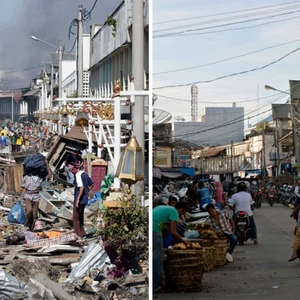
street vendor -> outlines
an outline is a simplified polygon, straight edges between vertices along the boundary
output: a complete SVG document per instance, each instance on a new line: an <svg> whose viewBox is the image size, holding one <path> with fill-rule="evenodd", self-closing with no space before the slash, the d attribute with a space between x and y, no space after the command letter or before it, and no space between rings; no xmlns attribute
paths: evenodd
<svg viewBox="0 0 300 300"><path fill-rule="evenodd" d="M39 168L32 168L30 175L25 175L22 182L21 187L23 188L20 199L25 201L26 209L26 218L25 225L31 232L34 229L38 211L40 198L41 198L40 193L41 189L42 189L41 185L44 179L39 176ZM44 160L48 170L48 175L47 173L46 179L50 179L52 176L52 172L48 164L48 160Z"/></svg>
<svg viewBox="0 0 300 300"><path fill-rule="evenodd" d="M169 231L172 236L179 242L186 244L190 243L184 239L177 233L176 226L180 215L184 215L188 208L186 202L179 202L175 204L175 208L171 206L158 206L153 209L153 265L153 291L155 292L159 291L162 287L163 259L163 237L162 233L164 228L169 226Z"/></svg>
<svg viewBox="0 0 300 300"><path fill-rule="evenodd" d="M235 227L234 222L231 216L224 210L216 210L215 206L212 204L207 204L206 209L209 214L209 215L205 221L205 223L210 224L215 231L220 234L224 234L229 242L229 246L228 251L229 254L232 254L238 242L238 240L235 234L234 235L235 229Z"/></svg>

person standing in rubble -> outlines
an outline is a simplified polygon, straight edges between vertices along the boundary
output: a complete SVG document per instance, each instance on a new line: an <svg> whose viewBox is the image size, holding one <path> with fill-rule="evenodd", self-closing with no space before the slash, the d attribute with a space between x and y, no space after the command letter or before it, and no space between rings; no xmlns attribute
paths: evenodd
<svg viewBox="0 0 300 300"><path fill-rule="evenodd" d="M31 174L24 176L21 186L23 188L20 199L25 201L26 211L26 217L25 226L27 226L30 231L33 231L37 217L38 210L39 206L39 202L41 197L40 192L42 188L41 186L44 179L39 176L39 168L35 168L31 170ZM50 179L52 176L52 172L48 164L48 160L44 160L48 170L48 173L46 179Z"/></svg>
<svg viewBox="0 0 300 300"><path fill-rule="evenodd" d="M79 149L75 149L72 153L68 155L65 161L65 168L67 180L68 183L74 184L74 175L70 170L70 165L77 164L82 164L82 159L80 155L79 156L80 151Z"/></svg>
<svg viewBox="0 0 300 300"><path fill-rule="evenodd" d="M89 192L93 188L94 184L92 180L85 171L81 170L81 165L77 163L70 163L69 166L69 170L74 174L75 178L74 198L73 209L73 222L74 230L77 235L82 238L86 235L84 228L84 211L85 207L88 202Z"/></svg>

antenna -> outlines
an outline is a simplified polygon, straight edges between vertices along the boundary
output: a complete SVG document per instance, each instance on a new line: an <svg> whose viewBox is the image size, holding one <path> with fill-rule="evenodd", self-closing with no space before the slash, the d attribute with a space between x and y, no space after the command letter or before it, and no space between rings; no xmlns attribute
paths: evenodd
<svg viewBox="0 0 300 300"><path fill-rule="evenodd" d="M194 83L191 88L191 120L192 122L196 122L198 118L198 88Z"/></svg>

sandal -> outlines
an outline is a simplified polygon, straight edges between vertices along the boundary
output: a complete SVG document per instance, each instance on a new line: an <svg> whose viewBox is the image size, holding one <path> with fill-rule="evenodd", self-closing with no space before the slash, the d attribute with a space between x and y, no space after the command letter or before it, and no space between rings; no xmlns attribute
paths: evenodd
<svg viewBox="0 0 300 300"><path fill-rule="evenodd" d="M258 244L258 240L256 240L255 239L254 244Z"/></svg>
<svg viewBox="0 0 300 300"><path fill-rule="evenodd" d="M295 260L299 257L296 256L291 258L288 260L290 262Z"/></svg>

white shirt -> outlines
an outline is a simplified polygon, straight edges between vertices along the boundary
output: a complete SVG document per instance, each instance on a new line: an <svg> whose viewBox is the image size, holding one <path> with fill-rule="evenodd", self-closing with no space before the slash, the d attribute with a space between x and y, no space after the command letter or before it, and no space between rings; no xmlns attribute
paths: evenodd
<svg viewBox="0 0 300 300"><path fill-rule="evenodd" d="M299 191L299 187L297 184L294 191L294 195L295 193L297 197L300 197Z"/></svg>
<svg viewBox="0 0 300 300"><path fill-rule="evenodd" d="M231 202L235 208L235 213L242 211L246 212L249 215L247 216L252 216L251 203L252 205L252 198L250 194L246 192L242 191L233 195L231 199Z"/></svg>

